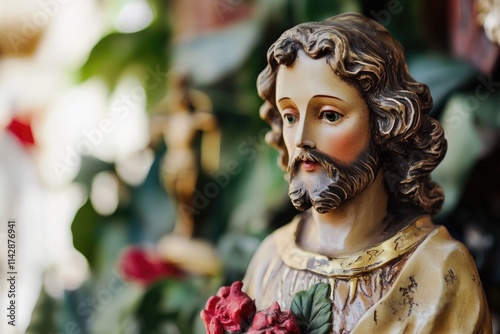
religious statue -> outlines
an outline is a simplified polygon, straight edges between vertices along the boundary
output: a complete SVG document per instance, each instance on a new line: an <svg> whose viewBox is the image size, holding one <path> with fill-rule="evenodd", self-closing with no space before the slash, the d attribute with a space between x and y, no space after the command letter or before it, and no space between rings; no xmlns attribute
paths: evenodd
<svg viewBox="0 0 500 334"><path fill-rule="evenodd" d="M188 237L192 236L194 227L194 218L192 212L193 198L199 171L198 153L194 146L197 134L202 131L206 133L218 133L216 117L211 113L212 107L210 99L202 92L189 88L188 79L186 74L177 70L171 73L168 94L160 106L159 110L167 110L166 115L154 118L152 124L155 128L155 132L162 134L167 148L161 167L161 177L165 188L176 204L177 216L174 233ZM211 155L218 161L218 146L211 147Z"/></svg>
<svg viewBox="0 0 500 334"><path fill-rule="evenodd" d="M295 207L303 213L265 239L254 256L243 280L221 290L208 301L202 316L208 333L222 333L235 323L239 326L233 333L242 333L311 333L311 326L323 326L319 333L492 333L491 321L487 302L475 264L466 247L452 238L445 227L433 225L431 216L440 210L444 198L442 189L431 180L430 173L444 157L447 145L442 128L428 113L432 106L432 99L427 86L414 80L409 74L402 47L382 25L359 14L342 14L323 21L300 24L284 32L267 52L268 64L257 79L258 93L265 101L260 110L260 116L272 126L265 140L279 150L279 163L289 179L289 196ZM321 294L327 305L326 320L302 324L304 316L294 311L305 307L311 313L310 304L301 302L304 291L315 289L310 295ZM238 302L246 312L244 318L229 321ZM266 309L267 318L251 313ZM228 313L220 312L222 305L228 305Z"/></svg>
<svg viewBox="0 0 500 334"><path fill-rule="evenodd" d="M178 70L171 70L168 94L158 109L168 111L152 119L152 130L153 136L158 133L162 134L167 150L161 165L161 177L165 189L173 201L176 212L176 223L172 233L163 237L158 244L159 252L163 259L176 264L188 271L200 274L210 274L217 273L220 269L220 262L216 253L210 243L193 238L195 225L194 206L193 202L198 178L200 164L208 170L214 170L218 169L220 135L216 118L212 113L212 104L208 96L199 90L190 89L187 74ZM201 147L201 160L195 146L197 134L203 132Z"/></svg>

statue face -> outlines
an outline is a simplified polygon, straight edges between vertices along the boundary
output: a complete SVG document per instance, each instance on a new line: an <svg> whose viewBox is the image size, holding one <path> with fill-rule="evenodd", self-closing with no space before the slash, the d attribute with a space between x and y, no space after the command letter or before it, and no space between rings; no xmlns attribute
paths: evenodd
<svg viewBox="0 0 500 334"><path fill-rule="evenodd" d="M314 59L299 51L297 58L290 68L281 65L277 75L276 92L276 99L278 107L283 118L283 136L290 158L305 145L313 144L316 149L326 154L335 160L345 164L353 163L367 146L370 139L368 106L356 88L344 81L334 73L324 58ZM303 167L311 172L315 169L308 165Z"/></svg>
<svg viewBox="0 0 500 334"><path fill-rule="evenodd" d="M378 165L378 158L374 146L371 142L369 114L368 106L356 88L344 81L334 73L324 58L313 59L300 51L295 61L290 67L282 66L278 69L276 85L276 99L278 108L283 119L283 138L289 154L290 196L295 206L302 211L313 205L318 212L323 213L337 207L344 201L353 197L373 181ZM366 182L359 182L363 178Z"/></svg>

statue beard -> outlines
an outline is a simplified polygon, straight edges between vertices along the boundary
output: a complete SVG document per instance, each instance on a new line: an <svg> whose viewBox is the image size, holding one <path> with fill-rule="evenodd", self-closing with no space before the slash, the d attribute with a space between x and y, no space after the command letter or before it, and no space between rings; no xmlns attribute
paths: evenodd
<svg viewBox="0 0 500 334"><path fill-rule="evenodd" d="M354 163L347 165L336 162L327 155L314 149L304 149L294 158L290 160L288 167L288 172L290 176L289 187L289 196L296 209L304 211L312 207L319 213L325 213L337 208L344 202L355 197L369 186L374 180L380 168L379 156L376 147L374 143L370 143L368 147L362 152L360 156ZM301 165L304 160L308 160L317 163L321 170L311 174L300 169Z"/></svg>

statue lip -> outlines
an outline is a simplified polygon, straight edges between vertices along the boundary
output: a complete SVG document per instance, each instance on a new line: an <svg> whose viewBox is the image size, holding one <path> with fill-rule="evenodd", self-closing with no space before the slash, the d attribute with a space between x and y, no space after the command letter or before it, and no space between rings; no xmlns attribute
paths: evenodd
<svg viewBox="0 0 500 334"><path fill-rule="evenodd" d="M302 161L301 167L306 171L314 171L315 169L318 165L318 163L308 159L301 159Z"/></svg>

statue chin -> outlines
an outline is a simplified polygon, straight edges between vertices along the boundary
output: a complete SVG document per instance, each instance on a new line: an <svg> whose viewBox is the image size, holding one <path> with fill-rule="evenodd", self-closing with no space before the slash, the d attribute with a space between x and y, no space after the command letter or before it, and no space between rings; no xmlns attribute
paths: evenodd
<svg viewBox="0 0 500 334"><path fill-rule="evenodd" d="M297 210L304 211L312 207L319 213L326 213L338 207L342 203L342 198L329 190L330 186L336 182L324 175L318 176L318 181L315 186L309 186L302 178L300 174L295 178L291 179L290 183L289 194L292 203Z"/></svg>

